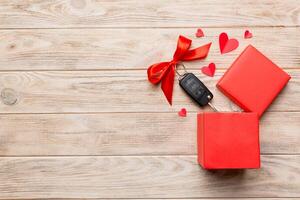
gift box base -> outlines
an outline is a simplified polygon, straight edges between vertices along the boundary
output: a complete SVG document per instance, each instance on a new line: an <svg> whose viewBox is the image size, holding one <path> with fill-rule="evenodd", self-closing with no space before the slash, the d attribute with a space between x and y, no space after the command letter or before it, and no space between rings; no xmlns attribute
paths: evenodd
<svg viewBox="0 0 300 200"><path fill-rule="evenodd" d="M198 131L198 161L201 166L206 169L231 169L254 168L260 168L260 157L259 134L259 128L258 113L225 113L215 112L213 113L199 113L197 121Z"/></svg>

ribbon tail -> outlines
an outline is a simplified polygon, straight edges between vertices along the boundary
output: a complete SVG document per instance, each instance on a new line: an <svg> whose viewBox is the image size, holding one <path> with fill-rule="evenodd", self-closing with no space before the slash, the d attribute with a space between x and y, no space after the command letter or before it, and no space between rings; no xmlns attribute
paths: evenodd
<svg viewBox="0 0 300 200"><path fill-rule="evenodd" d="M175 72L175 68L172 64L172 66L170 66L168 72L167 70L166 74L162 80L161 87L162 90L170 105L172 105L172 98L174 82Z"/></svg>
<svg viewBox="0 0 300 200"><path fill-rule="evenodd" d="M206 57L208 55L210 47L212 43L208 43L208 44L202 46L188 51L182 59L182 60L187 61L195 60L198 59L202 59Z"/></svg>

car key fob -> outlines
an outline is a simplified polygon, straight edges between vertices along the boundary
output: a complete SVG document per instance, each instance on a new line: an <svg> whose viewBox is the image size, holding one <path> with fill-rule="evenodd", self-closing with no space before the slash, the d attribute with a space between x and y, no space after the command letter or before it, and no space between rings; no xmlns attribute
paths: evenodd
<svg viewBox="0 0 300 200"><path fill-rule="evenodd" d="M181 78L179 81L179 84L188 95L202 107L207 105L208 103L211 107L211 105L209 102L212 100L213 96L213 95L207 87L192 73L185 73Z"/></svg>

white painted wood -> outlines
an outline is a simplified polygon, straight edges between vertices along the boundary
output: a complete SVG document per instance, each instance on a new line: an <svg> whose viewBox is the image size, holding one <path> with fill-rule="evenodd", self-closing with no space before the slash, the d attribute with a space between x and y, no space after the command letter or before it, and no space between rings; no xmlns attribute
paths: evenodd
<svg viewBox="0 0 300 200"><path fill-rule="evenodd" d="M2 125L0 128L0 156L36 156L59 155L150 155L187 155L196 154L196 140L196 113L188 113L187 118L181 118L175 113L104 113L102 114L44 114L40 115L32 114L18 114L0 115L0 121ZM300 112L267 112L260 123L260 132L261 154L300 154L300 136L299 132L300 128ZM284 124L282 120L284 116Z"/></svg>
<svg viewBox="0 0 300 200"><path fill-rule="evenodd" d="M18 157L4 157L0 158L0 183L1 199L16 198L176 198L228 197L226 198L241 197L300 197L300 172L298 167L300 160L299 155L281 156L275 155L273 156L262 156L262 168L259 170L236 170L206 171L201 169L196 162L196 156L156 156L120 157L116 156L94 157L26 157L22 158Z"/></svg>
<svg viewBox="0 0 300 200"><path fill-rule="evenodd" d="M261 1L247 0L240 1L232 0L223 1L221 0L204 0L200 1L196 0L145 0L141 1L123 0L110 1L102 0L59 0L45 1L41 0L21 1L1 0L0 9L1 28L64 28L81 27L187 27L208 26L212 27L245 26L297 26L300 24L299 11L299 2L296 0L287 0L283 1L279 0L259 0Z"/></svg>
<svg viewBox="0 0 300 200"><path fill-rule="evenodd" d="M14 94L18 100L14 105L7 105L1 102L0 105L0 113L58 113L81 112L89 113L94 112L178 112L182 107L186 107L188 111L203 111L181 90L176 79L175 83L173 97L173 107L169 106L160 88L155 86L148 82L145 70L132 71L83 71L29 72L0 72L0 91L6 88L14 90ZM299 103L300 85L300 70L286 70L293 77L287 86L273 103L269 110L272 111L300 111ZM211 90L215 95L213 102L221 111L229 111L240 109L236 106L215 87L215 85L225 70L218 70L216 76L212 78L201 74L200 70L193 71ZM207 106L205 110L211 110Z"/></svg>
<svg viewBox="0 0 300 200"><path fill-rule="evenodd" d="M126 0L53 0L49 1L37 0L24 1L18 0L1 0L0 8L0 199L154 199L196 199L277 200L300 199L299 143L300 109L300 50L299 46L300 6L298 0L225 1L219 0L146 0L142 1ZM196 164L196 113L202 110L195 106L176 84L174 92L174 107L168 105L160 89L147 82L146 69L152 63L168 60L172 57L179 33L194 39L193 47L212 41L213 45L207 59L197 62L190 62L185 65L200 77L215 94L214 104L222 110L233 111L239 109L215 89L216 82L248 43L254 45L273 61L291 74L292 79L261 120L260 132L262 156L262 170L204 171ZM240 41L240 48L226 55L219 55L218 36L223 30ZM217 75L213 78L203 76L198 69L214 61L217 66ZM188 118L178 118L177 111L185 106L188 111ZM197 27L202 27L206 37L196 39L194 35ZM248 28L253 34L253 39L243 39L243 33Z"/></svg>
<svg viewBox="0 0 300 200"><path fill-rule="evenodd" d="M300 64L300 49L298 44L300 43L300 37L297 37L300 31L300 27L294 27L288 28L278 27L248 28L253 34L253 38L249 39L243 39L244 32L247 28L238 27L240 28L202 28L206 37L200 38L195 37L196 28L152 29L72 29L4 30L0 30L0 70L102 70L107 69L111 70L126 69L147 69L151 64L163 61L169 61L172 57L176 47L178 36L183 35L193 40L193 47L197 47L213 41L208 57L204 60L185 63L188 69L199 69L203 66L207 65L211 62L215 62L217 68L222 69L228 68L243 50L247 45L251 44L261 51L274 62L282 68L297 68ZM219 34L225 30L230 36L238 39L240 44L239 48L234 51L224 55L220 54L218 38Z"/></svg>

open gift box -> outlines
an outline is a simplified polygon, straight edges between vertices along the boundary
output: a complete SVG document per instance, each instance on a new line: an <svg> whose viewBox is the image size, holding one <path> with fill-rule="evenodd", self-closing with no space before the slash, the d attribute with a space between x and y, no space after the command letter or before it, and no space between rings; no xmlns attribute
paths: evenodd
<svg viewBox="0 0 300 200"><path fill-rule="evenodd" d="M225 113L216 112L214 113L198 113L198 120L198 161L204 169L218 169L241 168L260 168L260 157L259 134L259 128L258 113L253 113L223 112Z"/></svg>
<svg viewBox="0 0 300 200"><path fill-rule="evenodd" d="M250 44L234 62L219 81L217 86L225 95L242 108L246 112L210 113L198 113L198 162L203 168L210 169L251 168L260 168L259 124L259 119L271 103L288 82L290 80L290 76Z"/></svg>

